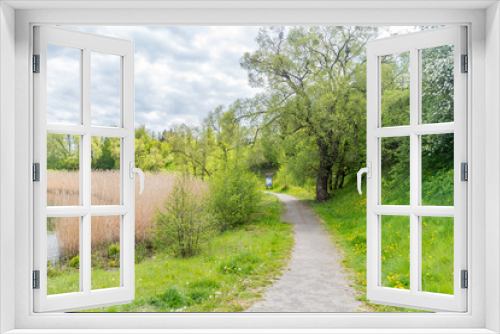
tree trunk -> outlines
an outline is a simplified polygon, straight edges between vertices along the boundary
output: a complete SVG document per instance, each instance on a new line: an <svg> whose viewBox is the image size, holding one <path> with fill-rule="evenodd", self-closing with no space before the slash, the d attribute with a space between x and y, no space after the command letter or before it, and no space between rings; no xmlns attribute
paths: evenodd
<svg viewBox="0 0 500 334"><path fill-rule="evenodd" d="M316 199L319 201L327 201L330 197L328 190L329 176L332 170L333 164L333 160L328 154L328 148L326 144L320 140L318 140L319 157L320 163L319 163L317 179L316 188Z"/></svg>
<svg viewBox="0 0 500 334"><path fill-rule="evenodd" d="M345 178L345 169L343 168L341 172L341 177L338 188L341 189L343 186Z"/></svg>

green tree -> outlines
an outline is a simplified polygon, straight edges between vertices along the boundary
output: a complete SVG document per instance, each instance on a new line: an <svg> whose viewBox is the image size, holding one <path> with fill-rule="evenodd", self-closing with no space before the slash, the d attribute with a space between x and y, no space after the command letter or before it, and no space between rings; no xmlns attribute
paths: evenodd
<svg viewBox="0 0 500 334"><path fill-rule="evenodd" d="M52 169L57 170L61 169L68 170L79 170L79 149L80 137L75 135L55 134L47 134L47 169Z"/></svg>
<svg viewBox="0 0 500 334"><path fill-rule="evenodd" d="M164 141L162 137L158 138L154 133L146 129L145 125L142 125L135 129L135 163L137 167L143 170L157 171L167 169L172 164L173 160L168 142Z"/></svg>
<svg viewBox="0 0 500 334"><path fill-rule="evenodd" d="M249 221L250 217L254 214L259 212L261 203L262 195L257 178L252 172L242 166L240 161L236 159L232 159L229 163L225 164L216 172L210 180L210 201L212 209L217 215L220 225L221 230L226 230L235 226L244 224Z"/></svg>
<svg viewBox="0 0 500 334"><path fill-rule="evenodd" d="M315 167L316 189L316 198L321 201L329 198L332 188L340 184L334 182L334 176L342 175L354 165L358 165L357 152L360 131L365 125L365 94L366 90L365 47L366 43L377 35L377 28L369 27L296 27L290 28L273 27L261 29L257 38L258 50L244 55L240 64L248 71L251 86L265 87L270 96L266 102L266 108L250 116L265 113L263 125L279 121L284 136L299 132L313 140L317 154L317 163Z"/></svg>

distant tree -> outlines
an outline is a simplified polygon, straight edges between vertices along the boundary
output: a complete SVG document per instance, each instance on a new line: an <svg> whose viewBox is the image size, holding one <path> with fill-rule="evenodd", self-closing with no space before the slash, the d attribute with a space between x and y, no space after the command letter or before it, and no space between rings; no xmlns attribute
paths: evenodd
<svg viewBox="0 0 500 334"><path fill-rule="evenodd" d="M135 132L135 161L136 167L146 170L156 171L169 168L168 167L172 162L173 158L171 155L171 151L168 143L159 139L154 133L147 130L145 125L140 125Z"/></svg>
<svg viewBox="0 0 500 334"><path fill-rule="evenodd" d="M59 134L47 134L47 169L51 169L56 170L60 169L69 170L79 170L79 141L79 136Z"/></svg>

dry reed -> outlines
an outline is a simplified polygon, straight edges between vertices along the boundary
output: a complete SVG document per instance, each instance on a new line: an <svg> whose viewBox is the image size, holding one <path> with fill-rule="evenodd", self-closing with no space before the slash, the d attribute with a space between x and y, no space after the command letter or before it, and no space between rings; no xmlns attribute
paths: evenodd
<svg viewBox="0 0 500 334"><path fill-rule="evenodd" d="M153 226L156 207L160 207L171 192L179 176L171 172L146 172L144 191L142 195L139 195L139 181L136 177L135 198L135 232L136 244L150 243L154 235ZM62 206L79 205L79 171L47 171L47 200L49 206ZM92 171L91 180L92 205L118 205L120 201L120 191L119 186L120 174L118 170ZM71 218L52 218L52 229L56 234L60 252L64 256L73 256L78 254L79 236L79 219ZM119 217L93 216L91 226L92 248L107 244L119 243ZM190 180L192 191L201 192L207 188L201 181Z"/></svg>

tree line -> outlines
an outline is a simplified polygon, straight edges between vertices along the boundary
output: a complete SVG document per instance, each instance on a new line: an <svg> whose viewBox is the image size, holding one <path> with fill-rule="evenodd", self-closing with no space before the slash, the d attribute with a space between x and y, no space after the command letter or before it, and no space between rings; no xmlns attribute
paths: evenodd
<svg viewBox="0 0 500 334"><path fill-rule="evenodd" d="M337 189L343 187L347 177L365 164L366 146L366 44L380 34L378 27L262 27L256 38L257 50L243 54L239 63L247 71L250 86L264 88L253 98L239 99L227 106L221 106L210 112L200 125L179 124L156 134L141 126L136 129L135 156L137 167L146 170L176 170L205 180L235 159L249 169L270 168L277 169L287 185L315 185L317 200L328 200ZM421 107L423 123L453 122L453 46L444 46L421 51L422 63ZM409 54L402 53L381 57L382 126L409 125ZM62 135L48 135L48 169L78 169L78 137ZM434 135L422 139L423 163L427 169L453 169L453 136ZM98 169L113 169L119 167L119 139L94 137L92 141L92 167ZM408 168L408 140L394 140L383 147L386 165L402 171L389 178L392 183L400 182Z"/></svg>

